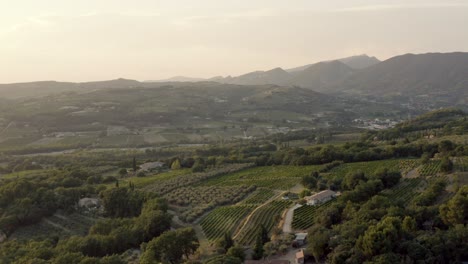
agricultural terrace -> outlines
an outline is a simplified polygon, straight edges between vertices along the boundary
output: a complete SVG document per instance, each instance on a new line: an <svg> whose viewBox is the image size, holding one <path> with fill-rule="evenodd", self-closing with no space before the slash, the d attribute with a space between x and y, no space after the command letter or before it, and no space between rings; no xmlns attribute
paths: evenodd
<svg viewBox="0 0 468 264"><path fill-rule="evenodd" d="M304 205L299 208L295 209L294 212L292 224L292 228L298 230L305 230L314 224L314 219L320 210L321 210L328 207L329 205L335 201L335 199L334 199L321 204L316 206L308 205Z"/></svg>
<svg viewBox="0 0 468 264"><path fill-rule="evenodd" d="M342 178L349 173L352 172L360 171L367 175L371 175L380 169L385 168L389 169L391 171L400 171L403 175L411 170L416 168L419 164L419 160L415 159L392 159L388 160L383 160L366 162L346 163L334 168L329 171L329 176L334 176L340 178Z"/></svg>
<svg viewBox="0 0 468 264"><path fill-rule="evenodd" d="M201 183L202 185L209 186L215 185L220 186L249 185L254 185L258 187L263 187L280 190L287 190L300 182L302 177L309 174L313 171L318 170L322 167L322 165L302 166L286 166L282 165L280 166L256 167L224 175L220 177L215 177Z"/></svg>
<svg viewBox="0 0 468 264"><path fill-rule="evenodd" d="M173 207L180 212L181 212L180 219L187 222L191 222L202 215L206 212L218 206L233 204L239 202L244 198L255 190L255 186L235 186L231 187L223 186L200 186L198 187L183 187L170 192L164 196Z"/></svg>
<svg viewBox="0 0 468 264"><path fill-rule="evenodd" d="M137 176L120 179L119 178L120 183L126 185L126 183L131 182L138 188L142 188L146 186L151 184L158 183L168 180L169 180L178 176L190 174L191 169L180 169L178 170L172 170L165 172L160 173L151 175L148 175L144 177L137 177ZM113 182L111 185L114 184Z"/></svg>
<svg viewBox="0 0 468 264"><path fill-rule="evenodd" d="M274 201L260 208L256 211L247 219L245 225L241 225L241 230L238 230L239 233L237 233L235 238L238 243L242 245L253 245L257 236L259 228L263 225L267 229L270 234L274 228L279 222L281 218L283 212L290 206L291 202L289 201Z"/></svg>
<svg viewBox="0 0 468 264"><path fill-rule="evenodd" d="M383 191L382 190L382 194L387 197L392 201L402 201L405 205L409 203L419 192L418 188L424 186L424 180L420 178L408 178L406 179L401 179L399 183L395 186L390 189L387 189Z"/></svg>
<svg viewBox="0 0 468 264"><path fill-rule="evenodd" d="M231 164L224 166L220 168L213 169L206 172L196 173L191 173L178 176L161 182L157 182L149 185L142 189L149 192L155 192L161 195L168 193L176 189L187 186L193 186L198 183L204 181L208 180L212 178L222 178L221 176L233 173L239 171L244 170L253 166L253 164L248 163L244 164Z"/></svg>
<svg viewBox="0 0 468 264"><path fill-rule="evenodd" d="M242 204L263 204L275 195L275 193L273 190L265 188L258 188L255 192L244 200L243 199Z"/></svg>
<svg viewBox="0 0 468 264"><path fill-rule="evenodd" d="M249 205L234 205L232 206L225 206L216 208L207 215L200 221L200 225L207 238L212 241L220 238L227 233L232 234L237 226L241 221L249 212L253 210L255 206Z"/></svg>
<svg viewBox="0 0 468 264"><path fill-rule="evenodd" d="M425 164L424 164L419 168L419 172L420 176L430 176L438 174L441 170L441 160L430 160L430 161Z"/></svg>

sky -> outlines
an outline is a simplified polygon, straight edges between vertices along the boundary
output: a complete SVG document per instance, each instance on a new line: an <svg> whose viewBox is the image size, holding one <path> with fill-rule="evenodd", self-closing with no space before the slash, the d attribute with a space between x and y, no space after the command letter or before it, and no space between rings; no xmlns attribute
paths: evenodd
<svg viewBox="0 0 468 264"><path fill-rule="evenodd" d="M45 1L29 0L0 0L0 83L25 82L46 80L69 81L91 81L124 78L140 80L157 80L179 75L208 78L215 76L238 75L256 70L267 70L277 67L290 68L321 61L361 54L367 54L383 60L401 54L414 53L468 51L468 0L258 0L49 0Z"/></svg>

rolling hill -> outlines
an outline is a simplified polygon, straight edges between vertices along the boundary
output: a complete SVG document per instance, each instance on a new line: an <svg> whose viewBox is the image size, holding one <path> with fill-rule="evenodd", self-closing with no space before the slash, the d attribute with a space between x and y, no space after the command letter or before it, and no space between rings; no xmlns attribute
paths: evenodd
<svg viewBox="0 0 468 264"><path fill-rule="evenodd" d="M468 102L468 53L455 52L457 53L446 53L408 54L394 57L375 65L357 72L344 80L327 88L331 91L338 93L344 93L363 95L368 95L376 97L394 97L398 98L405 97L416 100L423 100L425 99L447 104L453 104L466 105Z"/></svg>

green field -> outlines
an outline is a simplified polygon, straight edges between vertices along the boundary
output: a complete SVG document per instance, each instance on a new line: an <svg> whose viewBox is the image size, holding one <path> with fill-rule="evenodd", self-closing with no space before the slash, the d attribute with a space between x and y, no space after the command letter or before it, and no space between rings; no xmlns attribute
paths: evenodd
<svg viewBox="0 0 468 264"><path fill-rule="evenodd" d="M313 171L320 169L322 165L312 166L280 166L260 167L256 167L210 179L201 183L203 185L222 185L226 186L239 185L254 185L258 187L263 187L280 190L287 190L300 182L302 177L309 174Z"/></svg>
<svg viewBox="0 0 468 264"><path fill-rule="evenodd" d="M441 166L441 161L439 160L430 160L428 163L424 164L419 168L419 172L420 176L430 176L435 175L440 172Z"/></svg>
<svg viewBox="0 0 468 264"><path fill-rule="evenodd" d="M335 200L331 200L329 201L324 203L317 206L308 205L304 205L301 207L294 210L293 220L292 224L292 228L295 229L300 230L304 230L308 228L314 224L314 218L321 209L324 208L328 207Z"/></svg>
<svg viewBox="0 0 468 264"><path fill-rule="evenodd" d="M408 204L411 200L413 198L418 194L417 187L421 186L421 182L424 181L420 178L411 178L409 179L402 179L399 184L398 184L390 189L389 189L382 191L382 194L387 197L391 200L393 201L400 200L404 202L404 204Z"/></svg>
<svg viewBox="0 0 468 264"><path fill-rule="evenodd" d="M236 239L237 242L242 245L251 245L254 243L260 227L262 224L270 233L276 225L277 225L281 218L282 212L292 203L289 201L273 201L254 212L246 224L242 229Z"/></svg>
<svg viewBox="0 0 468 264"><path fill-rule="evenodd" d="M191 170L189 169L181 169L177 170L172 170L168 171L143 177L137 177L137 176L125 178L119 180L120 183L125 185L129 182L131 181L138 188L142 188L148 185L155 183L160 182L174 178L181 175L189 174ZM115 183L112 183L108 185L112 185Z"/></svg>
<svg viewBox="0 0 468 264"><path fill-rule="evenodd" d="M74 235L87 235L89 228L98 220L76 213L69 215L56 214L49 217L45 218L37 224L27 226L19 229L12 234L10 239L16 239L20 240L25 239L30 239L33 237L49 237L55 235L61 238L68 237Z"/></svg>
<svg viewBox="0 0 468 264"><path fill-rule="evenodd" d="M392 171L399 171L403 173L408 172L408 171L417 167L419 161L415 159L393 159L389 160L385 160L365 162L345 163L339 166L334 168L329 171L329 176L342 178L349 173L353 172L360 171L367 175L373 174L380 169L386 168Z"/></svg>
<svg viewBox="0 0 468 264"><path fill-rule="evenodd" d="M227 233L232 234L237 226L241 221L254 207L249 205L235 205L233 206L227 206L219 207L214 210L207 215L201 220L200 224L206 236L209 240L215 240L220 238Z"/></svg>
<svg viewBox="0 0 468 264"><path fill-rule="evenodd" d="M257 190L251 195L241 202L244 204L261 204L265 202L271 198L275 195L275 192L270 189L265 188L261 188Z"/></svg>

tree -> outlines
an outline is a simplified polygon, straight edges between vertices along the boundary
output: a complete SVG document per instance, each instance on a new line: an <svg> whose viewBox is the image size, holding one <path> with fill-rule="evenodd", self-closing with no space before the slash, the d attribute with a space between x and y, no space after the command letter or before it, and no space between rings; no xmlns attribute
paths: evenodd
<svg viewBox="0 0 468 264"><path fill-rule="evenodd" d="M137 158L133 157L132 166L134 172L138 171L137 170L137 166L136 159Z"/></svg>
<svg viewBox="0 0 468 264"><path fill-rule="evenodd" d="M123 168L122 167L119 171L119 175L122 177L126 176L128 172L127 173L127 169Z"/></svg>
<svg viewBox="0 0 468 264"><path fill-rule="evenodd" d="M440 214L443 221L448 225L454 226L458 224L466 224L468 221L468 186L465 185L459 189L457 193L445 204L440 207Z"/></svg>
<svg viewBox="0 0 468 264"><path fill-rule="evenodd" d="M453 164L449 157L448 156L444 156L441 161L441 166L440 164L441 171L446 172L451 172L453 168Z"/></svg>
<svg viewBox="0 0 468 264"><path fill-rule="evenodd" d="M168 231L150 241L146 246L139 263L146 264L150 264L158 262L176 264L181 263L184 255L187 257L194 252L199 246L195 231L191 228L177 229L179 230Z"/></svg>
<svg viewBox="0 0 468 264"><path fill-rule="evenodd" d="M177 159L174 161L173 162L171 166L172 171L173 170L177 170L181 169L181 165L179 159Z"/></svg>
<svg viewBox="0 0 468 264"><path fill-rule="evenodd" d="M244 250L241 246L237 245L232 247L227 251L227 255L230 256L235 257L239 259L243 262L245 259L245 254Z"/></svg>
<svg viewBox="0 0 468 264"><path fill-rule="evenodd" d="M262 240L262 238L260 234L257 236L256 243L254 249L254 251L252 257L254 260L258 260L263 258L264 250Z"/></svg>
<svg viewBox="0 0 468 264"><path fill-rule="evenodd" d="M308 235L310 239L306 251L314 256L316 262L318 262L325 256L327 245L328 247L328 242L330 238L330 235L327 229L320 226L314 226L308 231Z"/></svg>
<svg viewBox="0 0 468 264"><path fill-rule="evenodd" d="M376 225L370 226L363 236L359 237L357 244L358 248L362 250L365 256L370 257L382 254L389 252L393 252L395 247L402 236L401 228L402 224L400 219L397 217L386 217Z"/></svg>
<svg viewBox="0 0 468 264"><path fill-rule="evenodd" d="M223 237L218 243L220 247L224 249L225 252L227 252L229 248L231 248L234 244L234 242L230 234L226 232Z"/></svg>

